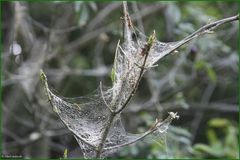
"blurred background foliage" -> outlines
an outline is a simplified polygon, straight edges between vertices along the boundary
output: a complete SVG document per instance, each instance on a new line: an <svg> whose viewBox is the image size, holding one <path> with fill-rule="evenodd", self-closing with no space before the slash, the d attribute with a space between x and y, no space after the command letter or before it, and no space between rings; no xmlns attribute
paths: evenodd
<svg viewBox="0 0 240 160"><path fill-rule="evenodd" d="M68 131L51 109L43 92L43 87L39 81L39 72L41 68L46 72L51 86L57 94L67 97L74 97L86 95L94 91L101 81L107 86L111 85L110 73L114 57L115 49L118 40L122 38L121 2L33 2L19 2L2 2L2 36L3 47L2 59L3 117L3 154L16 155L21 155L27 158L36 157L81 157L82 153L72 134ZM133 100L123 114L123 121L128 132L137 133L147 130L158 116L164 119L169 111L179 111L180 119L173 122L167 134L154 141L151 137L122 149L115 153L113 157L136 158L239 158L239 118L238 98L237 93L238 87L237 82L239 62L237 48L239 41L238 37L239 23L226 24L216 30L214 34L206 35L182 47L179 52L166 57L159 62L157 67L146 73ZM148 36L154 29L159 40L165 42L178 41L209 22L238 14L238 3L233 1L229 2L218 1L212 2L201 1L189 2L166 2L129 2L129 10L135 26Z"/></svg>

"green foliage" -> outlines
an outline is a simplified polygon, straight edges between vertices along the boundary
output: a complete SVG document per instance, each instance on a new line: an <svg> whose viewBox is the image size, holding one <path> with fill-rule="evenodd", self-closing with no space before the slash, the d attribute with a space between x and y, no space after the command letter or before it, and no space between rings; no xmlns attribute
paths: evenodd
<svg viewBox="0 0 240 160"><path fill-rule="evenodd" d="M68 149L65 149L64 151L63 158L66 159L68 158Z"/></svg>
<svg viewBox="0 0 240 160"><path fill-rule="evenodd" d="M116 73L115 69L117 64L117 58L118 50L118 46L120 42L120 39L117 44L116 51L115 50L115 55L113 65L111 72L111 80L113 84L114 84L114 83L116 80Z"/></svg>
<svg viewBox="0 0 240 160"><path fill-rule="evenodd" d="M47 79L46 76L41 68L40 73L40 78L44 83Z"/></svg>
<svg viewBox="0 0 240 160"><path fill-rule="evenodd" d="M154 30L153 32L149 37L147 43L150 48L156 40L156 35Z"/></svg>
<svg viewBox="0 0 240 160"><path fill-rule="evenodd" d="M220 118L216 118L211 120L208 122L208 128L206 134L208 141L209 144L205 144L199 143L194 145L193 150L193 154L196 156L202 157L219 158L236 158L239 156L238 153L239 148L238 143L238 132L236 126L227 119Z"/></svg>
<svg viewBox="0 0 240 160"><path fill-rule="evenodd" d="M78 56L70 61L69 66L75 68L82 68L80 69L89 68L90 67L90 63L89 65L87 58L84 56L78 55L80 56Z"/></svg>
<svg viewBox="0 0 240 160"><path fill-rule="evenodd" d="M115 68L113 67L111 71L111 80L113 84L115 81Z"/></svg>
<svg viewBox="0 0 240 160"><path fill-rule="evenodd" d="M216 82L217 81L217 77L216 73L209 63L205 61L201 60L197 60L199 61L195 62L195 66L194 66L196 70L202 70L206 72L209 78L212 82Z"/></svg>

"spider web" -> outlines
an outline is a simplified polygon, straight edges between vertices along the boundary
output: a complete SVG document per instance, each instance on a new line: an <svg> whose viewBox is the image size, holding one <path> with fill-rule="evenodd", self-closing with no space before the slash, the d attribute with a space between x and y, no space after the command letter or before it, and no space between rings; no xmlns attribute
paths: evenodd
<svg viewBox="0 0 240 160"><path fill-rule="evenodd" d="M74 133L75 137L80 145L84 154L85 158L90 158L95 156L95 147L98 146L101 141L101 137L103 133L109 119L110 113L109 109L106 107L104 102L100 95L100 88L92 95L87 97L69 98L60 98L49 91L51 95L51 101L53 105L53 109L64 123L70 131ZM126 133L124 128L122 125L120 117L116 117L110 130L102 153L106 155L105 150L108 151L126 143L139 137L139 135L130 135ZM111 89L104 92L106 100L110 99L111 95L110 96Z"/></svg>
<svg viewBox="0 0 240 160"><path fill-rule="evenodd" d="M158 119L155 123L153 128L151 128L144 133L138 134L131 134L126 131L121 121L121 111L114 118L111 124L109 123L112 111L119 111L125 105L129 98L134 92L134 88L136 88L143 74L147 69L152 67L159 59L175 50L182 42L178 42L164 43L154 40L149 50L149 54L146 56L144 50L146 50L149 44L147 37L139 31L136 35L136 31L127 29L124 37L127 37L122 44L118 43L116 50L113 71L113 86L110 88L99 86L93 94L87 96L75 98L62 98L52 93L48 88L47 81L45 77L45 84L47 93L53 108L53 111L57 113L60 118L67 127L74 135L82 150L85 158L91 158L96 157L96 152L102 140L103 135L107 127L110 125L109 131L103 145L103 148L101 153L101 157L106 157L120 148L144 138L149 135L160 136L166 132L171 121L177 117L171 115L161 123ZM133 33L135 36L135 40L131 39Z"/></svg>
<svg viewBox="0 0 240 160"><path fill-rule="evenodd" d="M96 151L103 141L103 147L101 151L101 157L106 157L120 148L144 138L149 135L153 137L164 137L170 124L173 119L179 117L174 113L170 112L169 116L162 122L157 119L152 128L141 134L131 134L126 131L121 121L121 112L133 95L143 74L146 70L155 66L154 64L158 62L160 59L174 51L178 48L196 38L211 31L218 26L224 23L231 21L231 19L227 19L209 24L193 33L180 41L174 42L164 43L156 40L154 34L149 38L133 27L129 14L128 14L126 2L123 3L124 17L124 41L121 46L119 42L116 48L116 51L112 74L113 86L110 88L104 88L100 85L94 93L85 97L73 98L61 98L51 92L48 87L46 76L42 73L46 91L54 112L56 112L60 118L67 127L74 135L79 144L82 149L85 158L91 158L96 157ZM105 140L102 141L102 139L107 127L110 127ZM112 113L118 113L110 124Z"/></svg>
<svg viewBox="0 0 240 160"><path fill-rule="evenodd" d="M82 97L72 98L68 98L60 97L54 94L47 88L48 95L50 95L50 100L53 107L53 111L57 113L60 118L67 127L75 136L83 152L85 158L92 158L96 156L96 151L101 142L103 134L108 124L111 113L110 109L113 110L119 110L128 98L131 93L132 95L132 89L137 82L141 71L141 66L144 61L144 55L140 54L143 49L143 46L147 44L147 41L143 34L139 32L139 35L135 41L131 40L131 45L124 43L120 46L119 44L117 45L115 62L114 61L115 79L112 88L103 88L100 86L90 95ZM147 136L150 132L139 134L131 134L126 131L121 121L121 114L120 114L114 118L102 150L101 157L105 157L114 152L118 149L124 146L132 143ZM173 47L178 42L170 43L163 43L156 41L150 50L149 55L146 61L145 68L151 67L156 62L165 55L174 50ZM150 134L156 135L160 135L165 133L172 119L169 119L165 122L153 132Z"/></svg>
<svg viewBox="0 0 240 160"><path fill-rule="evenodd" d="M100 144L102 135L108 123L109 118L111 113L107 107L105 103L110 101L112 96L112 89L106 89L104 92L105 101L101 96L101 91L99 87L95 92L90 95L85 97L69 98L61 98L54 94L47 88L47 91L51 98L51 102L53 107L53 112L57 113L60 118L67 127L74 135L81 148L85 158L92 158L96 156L96 147ZM143 137L147 133L137 134L132 134L127 132L124 127L121 121L121 116L119 113L114 119L104 145L102 152L101 157L106 157L113 153L122 147L132 143ZM159 127L156 131L153 132L154 136L158 131L160 134L165 132L167 128L166 127L170 124L170 120L166 122L165 121L163 126Z"/></svg>

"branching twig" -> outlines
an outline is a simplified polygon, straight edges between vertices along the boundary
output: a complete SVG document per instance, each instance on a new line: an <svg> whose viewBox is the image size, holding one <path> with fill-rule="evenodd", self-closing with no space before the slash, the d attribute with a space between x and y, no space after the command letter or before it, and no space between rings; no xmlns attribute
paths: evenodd
<svg viewBox="0 0 240 160"><path fill-rule="evenodd" d="M170 49L169 51L164 53L161 57L162 58L164 56L168 55L172 52L173 52L177 49L184 45L185 44L198 37L208 33L212 33L213 30L219 26L226 23L232 22L238 20L239 20L239 13L238 15L227 18L210 23L202 27L193 33L182 40L180 41L171 48ZM155 64L157 62L156 60Z"/></svg>
<svg viewBox="0 0 240 160"><path fill-rule="evenodd" d="M172 120L176 118L178 119L179 117L177 114L177 113L170 112L168 117L163 121L161 122L158 118L151 128L148 129L150 130L148 130L139 137L133 140L123 144L112 147L105 148L105 150L109 150L118 148L132 144L142 139L151 134L159 128L168 123L171 123Z"/></svg>
<svg viewBox="0 0 240 160"><path fill-rule="evenodd" d="M46 32L46 33L51 31L52 32L56 34L66 34L66 33L74 31L81 28L81 27L80 25L72 26L67 28L61 29L50 28L39 22L30 16L28 14L28 17L27 17L33 24L41 29L45 32Z"/></svg>
<svg viewBox="0 0 240 160"><path fill-rule="evenodd" d="M100 157L103 150L108 150L118 148L135 142L143 138L152 133L163 126L169 124L173 119L179 117L174 113L170 112L168 117L161 123L158 119L151 128L136 139L129 141L123 144L107 147L109 148L104 148L105 143L115 118L118 115L124 110L136 92L140 82L145 70L150 67L154 66L153 64L158 61L162 57L174 51L178 48L187 43L195 38L207 33L209 33L217 27L225 23L234 21L239 19L239 15L220 20L206 25L202 27L198 30L172 46L161 55L157 55L156 61L154 58L154 63L150 64L147 61L150 56L150 50L154 44L158 43L155 37L155 32L151 35L145 45L143 46L141 55L143 56L139 58L141 63L139 64L135 61L131 67L124 75L119 81L125 83L128 79L128 77L132 71L136 72L134 75L134 81L133 86L131 82L131 88L122 100L117 98L112 101L114 103L108 104L104 96L102 87L102 83L100 81L100 88L101 96L106 106L111 112L103 132L101 131L100 139L100 143L97 145L93 145L81 138L82 137L77 136L76 132L67 126L70 131L75 135L84 143L94 148L96 152L96 158ZM129 15L127 6L127 2L123 2L123 21L124 19L123 28L123 35L124 43L126 48L134 46L133 41L132 34L135 34L132 22ZM52 93L48 88L47 79L44 73L41 71L41 77L44 83L48 99L53 108L55 108L54 103L52 100L54 95ZM116 61L118 50L118 46L123 54L123 60L126 60L130 62L131 58L126 50L126 53L121 47L118 43L115 56L114 69L116 69L116 65L118 62ZM98 32L107 29L100 29L93 32L90 32L91 36L83 37L81 43L85 42L96 35ZM66 46L66 50L70 50L76 47L76 45L79 45L79 42L74 42L67 47ZM120 88L118 92L121 96L123 90L127 87L120 83ZM118 103L120 100L120 108ZM164 132L165 128L161 131ZM63 121L61 117L59 118Z"/></svg>
<svg viewBox="0 0 240 160"><path fill-rule="evenodd" d="M155 31L149 38L149 39L146 45L144 46L143 51L144 58L142 66L138 77L134 87L133 87L132 91L127 99L119 110L113 112L110 116L109 120L108 124L109 123L106 127L105 131L103 133L101 141L97 150L96 158L99 158L101 154L103 147L103 146L105 142L109 131L112 123L116 115L120 113L127 105L128 103L131 99L135 93L138 87L140 81L143 75L145 66L146 64L149 53L150 50L152 46L156 39L155 35ZM131 26L131 21L129 16L127 10L125 2L123 2L124 8L124 12L125 28L125 32L127 32L131 33L131 31L129 30ZM131 37L126 37L125 41L131 41ZM129 17L126 17L127 16Z"/></svg>
<svg viewBox="0 0 240 160"><path fill-rule="evenodd" d="M119 109L113 113L111 115L109 119L109 123L105 130L103 134L102 139L97 151L96 158L100 157L102 149L108 134L109 130L114 119L115 115L119 114L127 105L130 100L131 100L137 89L140 81L144 72L145 67L148 55L151 47L154 42L153 38L151 41L149 38L148 42L144 48L145 48L144 59L142 66L139 68L141 69L135 85L134 86L132 91L129 96L120 109ZM171 48L171 49L166 55L170 53L195 38L199 36L204 34L209 33L214 29L222 24L229 22L231 22L239 19L239 15L217 21L206 25L201 28L192 34L188 36ZM127 45L131 44L132 40L131 34L132 32L133 27L128 13L127 8L126 2L123 2L123 7L124 15L123 20L124 18L124 41ZM155 128L157 128L158 123L156 123L154 127L141 136L139 139L143 138L149 134L152 133ZM123 145L123 146L131 143L136 142L135 141L124 144ZM153 35L149 37L154 37ZM123 51L121 48L120 49Z"/></svg>
<svg viewBox="0 0 240 160"><path fill-rule="evenodd" d="M137 89L139 84L144 72L145 68L145 67L149 53L150 50L152 46L156 39L155 34L155 32L153 32L153 33L150 37L147 43L143 49L144 54L143 52L143 54L146 56L144 56L144 60L142 66L139 68L141 69L139 74L139 78L138 76L137 81L131 93L125 102L122 106L118 111L116 111L117 114L121 112L127 105L131 99L134 95Z"/></svg>

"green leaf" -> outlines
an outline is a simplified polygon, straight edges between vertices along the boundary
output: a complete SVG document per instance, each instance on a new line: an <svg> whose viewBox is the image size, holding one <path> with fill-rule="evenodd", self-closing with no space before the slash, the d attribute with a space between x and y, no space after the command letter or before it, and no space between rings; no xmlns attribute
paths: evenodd
<svg viewBox="0 0 240 160"><path fill-rule="evenodd" d="M236 151L237 153L238 148L237 150L238 146L237 148L237 142L238 142L236 129L232 126L230 126L229 128L228 126L227 133L227 134L225 138L225 145L229 147L227 148L231 148L232 151Z"/></svg>
<svg viewBox="0 0 240 160"><path fill-rule="evenodd" d="M156 40L156 34L154 30L153 32L149 37L147 42L148 46L150 46L151 47Z"/></svg>
<svg viewBox="0 0 240 160"><path fill-rule="evenodd" d="M68 150L67 147L64 151L63 158L66 159L67 159Z"/></svg>
<svg viewBox="0 0 240 160"><path fill-rule="evenodd" d="M219 141L216 135L216 134L213 129L209 129L207 132L207 137L209 141L210 145L214 145L215 144Z"/></svg>
<svg viewBox="0 0 240 160"><path fill-rule="evenodd" d="M118 49L120 42L120 40L119 40L116 47L115 55L113 65L113 67L111 71L111 79L112 83L115 83L116 79L116 70L115 69L117 65L117 59L118 53Z"/></svg>
<svg viewBox="0 0 240 160"><path fill-rule="evenodd" d="M223 149L215 148L214 146L214 148L204 144L196 144L193 148L195 152L199 152L203 153L217 157L222 157L224 154L225 153L221 150Z"/></svg>
<svg viewBox="0 0 240 160"><path fill-rule="evenodd" d="M202 60L199 60L195 62L194 66L196 70L206 69L205 68L207 67L207 63L206 62Z"/></svg>
<svg viewBox="0 0 240 160"><path fill-rule="evenodd" d="M208 76L212 82L216 82L217 78L217 76L214 70L210 67L209 68L208 66L207 71Z"/></svg>
<svg viewBox="0 0 240 160"><path fill-rule="evenodd" d="M47 81L46 75L45 74L41 68L40 73L40 78L43 82Z"/></svg>
<svg viewBox="0 0 240 160"><path fill-rule="evenodd" d="M229 121L227 119L219 118L215 118L211 120L208 122L208 124L210 127L223 128L228 126L229 125L230 125Z"/></svg>
<svg viewBox="0 0 240 160"><path fill-rule="evenodd" d="M114 66L111 71L111 80L114 84L115 80L115 71Z"/></svg>
<svg viewBox="0 0 240 160"><path fill-rule="evenodd" d="M206 62L202 60L198 60L200 61L195 62L195 66L194 66L196 70L202 70L206 71L209 78L212 82L216 82L217 80L217 76L214 70L211 66L211 65Z"/></svg>

